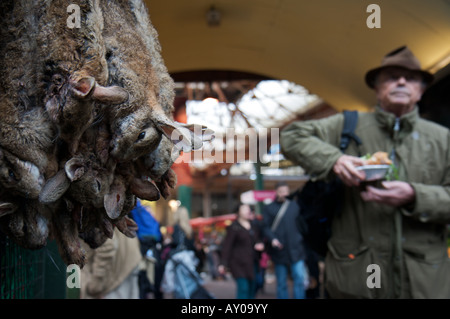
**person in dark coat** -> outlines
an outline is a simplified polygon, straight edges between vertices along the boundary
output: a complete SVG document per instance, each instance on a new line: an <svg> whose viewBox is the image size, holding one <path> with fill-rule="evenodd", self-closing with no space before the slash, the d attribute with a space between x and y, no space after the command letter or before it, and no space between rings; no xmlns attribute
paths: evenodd
<svg viewBox="0 0 450 319"><path fill-rule="evenodd" d="M300 227L301 223L300 209L298 205L295 201L289 200L287 208L279 221L278 226L273 230L273 225L277 215L290 193L290 187L284 182L279 182L276 186L276 199L271 203L263 207L263 230L269 244L268 252L274 264L277 283L277 298L282 299L288 299L289 295L287 285L288 274L290 270L293 280L293 299L305 299L305 288L304 284L305 278L305 265L306 251L304 245Z"/></svg>
<svg viewBox="0 0 450 319"><path fill-rule="evenodd" d="M260 240L257 231L251 222L253 218L253 212L249 205L240 203L238 210L238 217L226 230L226 234L222 244L221 263L218 268L219 272L224 274L227 267L236 281L237 291L237 299L254 299L256 291L256 267L258 260L258 251L264 250L264 245Z"/></svg>

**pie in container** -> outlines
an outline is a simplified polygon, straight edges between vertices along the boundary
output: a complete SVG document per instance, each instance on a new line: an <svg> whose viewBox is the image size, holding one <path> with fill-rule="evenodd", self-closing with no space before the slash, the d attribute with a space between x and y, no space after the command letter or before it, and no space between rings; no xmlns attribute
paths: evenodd
<svg viewBox="0 0 450 319"><path fill-rule="evenodd" d="M392 164L392 160L389 159L387 152L383 152L379 151L374 153L374 154L363 157L365 164L355 169L364 171L366 176L365 181L372 181L381 180L385 178L389 170L390 166Z"/></svg>

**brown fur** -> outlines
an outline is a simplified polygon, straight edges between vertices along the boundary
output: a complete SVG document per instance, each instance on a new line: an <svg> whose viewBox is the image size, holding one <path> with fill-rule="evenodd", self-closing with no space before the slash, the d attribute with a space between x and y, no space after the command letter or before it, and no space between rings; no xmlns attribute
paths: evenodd
<svg viewBox="0 0 450 319"><path fill-rule="evenodd" d="M132 238L136 237L137 233L138 227L135 221L125 215L124 217L114 223L114 224L118 229L121 232L126 236L130 238Z"/></svg>
<svg viewBox="0 0 450 319"><path fill-rule="evenodd" d="M0 184L0 224L17 242L33 249L40 247L47 237L55 239L64 262L84 266L85 256L79 241L80 236L92 247L98 247L108 238L112 238L114 226L130 238L136 236L136 225L127 215L135 205L137 197L153 201L169 196L176 183L176 174L169 168L182 150L186 152L201 147L206 137L206 127L177 123L173 119L174 84L163 61L157 32L152 25L144 2L140 0L81 0L74 2L81 7L81 29L70 29L66 24L68 2L64 0L6 0L0 2L0 34L6 45L0 48L0 65L5 71L0 79ZM19 61L24 67L12 67Z"/></svg>
<svg viewBox="0 0 450 319"><path fill-rule="evenodd" d="M43 205L36 200L27 200L25 201L19 201L15 204L18 205L18 209L12 214L7 215L0 219L0 229L19 245L27 249L40 249L46 245L49 234L49 224L50 212L49 208Z"/></svg>
<svg viewBox="0 0 450 319"><path fill-rule="evenodd" d="M57 244L59 252L63 261L68 265L71 264L75 264L82 268L84 266L86 259L85 251L81 246L79 238L79 220L82 208L82 205L74 205L70 201L62 200L57 202L52 212L51 224L52 234Z"/></svg>
<svg viewBox="0 0 450 319"><path fill-rule="evenodd" d="M3 157L0 164L2 172L9 171L15 180L10 183L3 173L1 180L3 186L16 192L36 198L38 179L54 174L57 165L54 155L54 143L55 129L42 109L39 99L37 85L38 69L35 62L37 22L34 13L35 7L33 2L23 0L21 1L2 1L0 5L0 36L2 43L0 50L0 68L2 72L0 79L0 138L1 147L8 155ZM34 170L24 169L24 163L29 163L38 168L39 172L37 179ZM17 67L18 62L27 67Z"/></svg>
<svg viewBox="0 0 450 319"><path fill-rule="evenodd" d="M40 194L40 199L42 202L51 203L65 196L87 207L94 207L99 208L104 206L104 196L109 193L111 184L114 178L115 162L109 158L108 153L105 154L105 145L109 144L110 137L107 131L105 132L103 123L98 124L87 129L82 138L77 154L73 155L66 161L61 161L61 170L53 177L47 181Z"/></svg>
<svg viewBox="0 0 450 319"><path fill-rule="evenodd" d="M127 93L119 87L107 88L103 87L108 79L108 71L105 56L105 48L102 35L103 19L98 0L85 0L76 2L80 6L81 28L68 28L66 19L61 17L68 17L67 10L68 2L64 0L40 0L40 7L45 11L39 22L38 40L40 57L44 69L42 73L41 84L44 92L43 101L52 121L58 125L60 138L69 144L69 149L73 155L78 147L79 140L84 131L91 125L95 116L96 101L112 104L121 103L128 98Z"/></svg>
<svg viewBox="0 0 450 319"><path fill-rule="evenodd" d="M161 134L156 127L152 117L153 109L161 108L158 102L159 84L158 78L152 66L152 58L149 54L143 41L133 24L134 17L130 10L128 1L112 1L108 3L104 2L101 5L105 21L105 25L103 34L107 50L107 60L109 72L109 84L116 85L122 84L129 94L129 100L116 108L112 108L108 110L111 129L113 135L111 155L121 161L126 161L134 159L155 149L160 141Z"/></svg>
<svg viewBox="0 0 450 319"><path fill-rule="evenodd" d="M161 54L162 50L158 38L158 33L151 21L147 8L142 0L130 0L130 6L132 7L136 29L140 36L147 50L152 58L151 63L159 82L158 91L158 101L164 113L171 119L174 109L173 103L175 97L174 82L168 71Z"/></svg>

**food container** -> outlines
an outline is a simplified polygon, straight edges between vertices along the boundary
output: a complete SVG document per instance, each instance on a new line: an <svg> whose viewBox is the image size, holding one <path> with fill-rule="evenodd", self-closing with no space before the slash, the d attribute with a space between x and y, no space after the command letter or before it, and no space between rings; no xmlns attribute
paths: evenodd
<svg viewBox="0 0 450 319"><path fill-rule="evenodd" d="M385 178L389 169L390 165L366 165L362 166L356 167L357 170L361 170L365 172L366 177L365 181L370 181L381 180Z"/></svg>

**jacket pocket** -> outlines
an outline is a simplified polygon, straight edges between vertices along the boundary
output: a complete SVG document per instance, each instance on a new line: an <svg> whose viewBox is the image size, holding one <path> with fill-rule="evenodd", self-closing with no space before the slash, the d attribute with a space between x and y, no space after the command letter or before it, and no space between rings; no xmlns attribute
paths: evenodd
<svg viewBox="0 0 450 319"><path fill-rule="evenodd" d="M351 251L346 249L345 248L345 244L339 246L339 250L334 247L338 245L329 241L328 244L329 251L326 257L325 263L326 267L326 288L331 298L374 298L375 294L374 289L369 288L367 285L367 279L369 275L367 272L367 268L371 263L372 258L370 252L369 247L365 246L361 247L353 252L345 254L344 252Z"/></svg>
<svg viewBox="0 0 450 319"><path fill-rule="evenodd" d="M434 299L441 298L450 299L450 285L447 283L450 282L450 259L446 255L439 259L435 258L431 259L405 250L404 256L410 282L412 298L419 298Z"/></svg>

